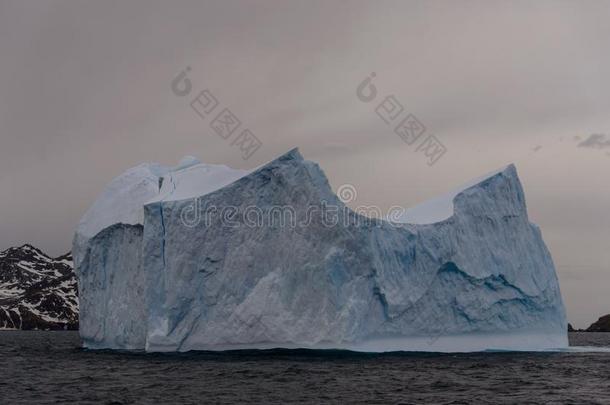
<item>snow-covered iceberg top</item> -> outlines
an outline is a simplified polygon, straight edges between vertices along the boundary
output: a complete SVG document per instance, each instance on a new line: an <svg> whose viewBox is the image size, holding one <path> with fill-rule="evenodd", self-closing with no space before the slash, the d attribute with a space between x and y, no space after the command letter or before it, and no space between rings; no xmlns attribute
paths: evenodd
<svg viewBox="0 0 610 405"><path fill-rule="evenodd" d="M221 188L246 175L249 171L234 169L230 168L224 165L215 165L199 163L185 167L181 167L170 171L162 178L163 182L158 195L145 203L150 203L164 201L180 200L202 196Z"/></svg>
<svg viewBox="0 0 610 405"><path fill-rule="evenodd" d="M454 200L456 196L468 189L476 186L488 179L492 177L508 170L516 171L515 167L511 164L476 178L445 194L428 200L413 207L405 209L402 213L397 213L396 217L391 219L394 222L416 224L430 224L443 221L454 215Z"/></svg>
<svg viewBox="0 0 610 405"><path fill-rule="evenodd" d="M160 201L167 201L197 197L206 194L222 187L245 175L249 171L230 168L224 165L203 164L196 158L192 156L185 156L176 166L170 167L161 165L157 163L145 163L128 170L113 180L102 193L80 221L77 232L81 235L91 237L107 227L117 223L132 224L143 224L143 207L146 203Z"/></svg>
<svg viewBox="0 0 610 405"><path fill-rule="evenodd" d="M176 166L166 166L156 163L144 163L128 170L110 182L79 222L76 233L74 255L77 262L81 260L81 253L88 240L103 230L115 224L142 225L144 220L144 205L151 202L168 201L191 198L203 195L218 189L249 173L245 170L233 169L223 165L204 164L192 156L184 156Z"/></svg>
<svg viewBox="0 0 610 405"><path fill-rule="evenodd" d="M279 347L338 348L372 351L399 350L452 351L498 349L528 350L567 347L567 325L555 270L538 228L529 222L523 192L515 167L511 165L474 181L430 203L407 210L400 223L358 221L359 215L345 206L332 191L319 165L305 160L295 149L252 171L235 170L224 166L202 164L189 156L173 169L154 164L137 166L113 181L81 221L74 240L75 265L80 281L81 335L87 348L144 349L154 351L214 350ZM329 204L339 207L333 227L314 215L302 226L286 226L277 223L244 227L248 211L252 206L266 212L285 206L300 219L307 216L313 207L323 212ZM237 214L229 225L217 217L185 225L183 214L202 207L229 207Z"/></svg>

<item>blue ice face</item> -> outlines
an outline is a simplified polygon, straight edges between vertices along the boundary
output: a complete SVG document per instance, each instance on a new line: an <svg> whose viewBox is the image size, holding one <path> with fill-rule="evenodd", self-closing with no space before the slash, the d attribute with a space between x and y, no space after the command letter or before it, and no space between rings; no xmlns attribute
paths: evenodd
<svg viewBox="0 0 610 405"><path fill-rule="evenodd" d="M510 166L459 191L450 199L452 212L435 223L359 223L352 220L358 217L334 195L322 170L294 150L252 172L222 186L210 187L209 178L171 174L174 188L163 197L141 202L142 222L130 225L114 223L93 237L76 233L75 248L81 255L78 264L82 291L81 336L89 347L138 348L154 351L280 347L324 347L373 351L392 350L433 350L534 349L567 346L565 313L552 260L537 228L528 221L523 191L514 166ZM239 216L253 206L264 211L273 207L290 207L298 219L306 217L312 206L318 207L332 203L338 207L334 225L317 216L303 226L268 224L253 225ZM235 208L230 225L218 215L185 222L184 213L209 206ZM175 196L193 195L198 183L204 191L192 198L179 199Z"/></svg>

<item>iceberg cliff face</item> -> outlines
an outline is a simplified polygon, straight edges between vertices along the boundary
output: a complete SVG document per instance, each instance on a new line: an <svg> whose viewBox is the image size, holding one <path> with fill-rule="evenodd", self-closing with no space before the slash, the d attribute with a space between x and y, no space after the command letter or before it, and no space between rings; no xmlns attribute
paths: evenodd
<svg viewBox="0 0 610 405"><path fill-rule="evenodd" d="M450 194L449 199L433 201L431 207L417 207L404 213L402 224L368 219L350 210L334 195L321 169L294 150L250 173L217 166L212 171L196 164L162 172L162 189L129 204L141 204L140 221L129 224L109 224L93 236L77 229L75 245L83 259L76 264L81 282L81 335L87 347L142 348L151 351L284 347L339 348L373 351L400 350L454 351L494 349L537 349L567 347L567 323L553 264L537 227L528 222L523 192L513 165Z"/></svg>

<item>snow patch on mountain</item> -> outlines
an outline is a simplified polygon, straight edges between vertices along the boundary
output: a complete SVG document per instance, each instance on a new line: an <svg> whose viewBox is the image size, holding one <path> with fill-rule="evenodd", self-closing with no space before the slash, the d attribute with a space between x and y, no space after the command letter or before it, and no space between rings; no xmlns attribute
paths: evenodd
<svg viewBox="0 0 610 405"><path fill-rule="evenodd" d="M77 280L73 271L72 258L70 253L56 258L51 258L38 249L27 244L20 247L11 248L0 253L0 329L78 329L78 312Z"/></svg>

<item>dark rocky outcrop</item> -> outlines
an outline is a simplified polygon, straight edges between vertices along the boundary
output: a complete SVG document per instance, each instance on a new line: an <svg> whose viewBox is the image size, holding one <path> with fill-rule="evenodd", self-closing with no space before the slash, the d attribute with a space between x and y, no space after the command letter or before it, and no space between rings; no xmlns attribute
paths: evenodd
<svg viewBox="0 0 610 405"><path fill-rule="evenodd" d="M78 330L78 310L77 283L73 268L72 257L70 253L56 258L52 258L33 246L27 244L20 247L11 248L0 253L0 329Z"/></svg>
<svg viewBox="0 0 610 405"><path fill-rule="evenodd" d="M585 330L588 332L610 332L610 314L601 317L594 323Z"/></svg>

